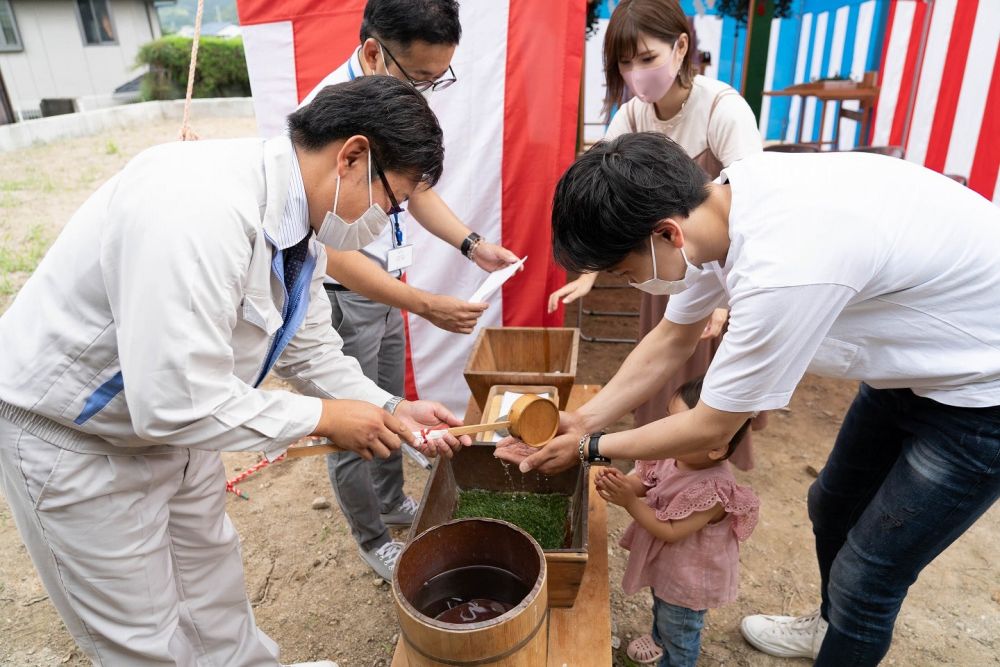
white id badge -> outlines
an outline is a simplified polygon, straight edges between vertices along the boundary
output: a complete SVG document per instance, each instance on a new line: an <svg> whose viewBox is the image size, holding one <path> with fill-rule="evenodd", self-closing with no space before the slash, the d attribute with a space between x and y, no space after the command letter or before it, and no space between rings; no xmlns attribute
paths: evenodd
<svg viewBox="0 0 1000 667"><path fill-rule="evenodd" d="M390 249L387 253L387 271L392 272L405 269L412 265L413 261L413 246L409 244Z"/></svg>

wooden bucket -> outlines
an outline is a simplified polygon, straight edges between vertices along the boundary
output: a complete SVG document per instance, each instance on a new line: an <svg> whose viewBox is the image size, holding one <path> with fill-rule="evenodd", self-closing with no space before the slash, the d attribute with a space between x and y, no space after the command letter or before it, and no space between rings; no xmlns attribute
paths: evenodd
<svg viewBox="0 0 1000 667"><path fill-rule="evenodd" d="M410 667L470 666L513 667L535 667L546 664L548 626L547 571L544 555L538 543L526 533L510 523L489 519L460 519L436 526L409 542L400 555L393 575L393 594L401 631L400 635ZM413 605L425 583L443 572L470 566L488 566L500 568L516 575L527 586L527 595L510 610L495 618L479 622L463 624L443 622L423 614Z"/></svg>

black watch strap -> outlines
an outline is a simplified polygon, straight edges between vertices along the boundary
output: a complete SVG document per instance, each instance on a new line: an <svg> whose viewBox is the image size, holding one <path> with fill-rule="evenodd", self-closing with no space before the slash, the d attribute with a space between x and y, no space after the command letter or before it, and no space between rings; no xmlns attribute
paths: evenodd
<svg viewBox="0 0 1000 667"><path fill-rule="evenodd" d="M482 237L475 232L471 232L462 242L460 249L461 252L465 257L470 258L470 253L474 245L477 241L481 241Z"/></svg>
<svg viewBox="0 0 1000 667"><path fill-rule="evenodd" d="M598 444L600 437L604 435L604 432L598 432L596 433L591 433L590 436L587 451L587 462L595 464L611 464L611 459L600 455L599 452Z"/></svg>

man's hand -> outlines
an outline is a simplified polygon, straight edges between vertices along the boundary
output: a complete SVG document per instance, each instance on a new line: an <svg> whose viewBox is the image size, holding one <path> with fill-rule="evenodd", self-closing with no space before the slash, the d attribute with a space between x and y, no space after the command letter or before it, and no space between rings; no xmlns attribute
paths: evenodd
<svg viewBox="0 0 1000 667"><path fill-rule="evenodd" d="M480 242L473 252L472 259L476 265L485 271L489 272L493 272L520 260L514 253L499 245L485 242Z"/></svg>
<svg viewBox="0 0 1000 667"><path fill-rule="evenodd" d="M605 468L599 472L595 481L595 485L599 495L606 501L626 509L638 500L635 490L625 474L615 468Z"/></svg>
<svg viewBox="0 0 1000 667"><path fill-rule="evenodd" d="M701 340L717 338L721 334L723 329L728 319L728 309L720 308L714 310L710 319L706 325L704 331L701 336Z"/></svg>
<svg viewBox="0 0 1000 667"><path fill-rule="evenodd" d="M409 428L415 431L426 430L443 430L455 426L461 426L463 422L454 415L442 404L430 401L403 401L396 407L395 416ZM414 447L423 453L432 456L440 454L449 458L463 446L471 445L471 439L468 435L457 437L446 434L443 439L430 441L424 444L415 444Z"/></svg>
<svg viewBox="0 0 1000 667"><path fill-rule="evenodd" d="M551 314L557 309L560 301L565 305L585 296L591 291L596 281L597 273L584 273L577 279L569 282L549 295L547 312Z"/></svg>
<svg viewBox="0 0 1000 667"><path fill-rule="evenodd" d="M479 318L490 305L485 303L471 303L451 296L430 294L425 308L415 313L427 320L439 328L455 333L468 334L472 332L477 323Z"/></svg>
<svg viewBox="0 0 1000 667"><path fill-rule="evenodd" d="M555 474L579 464L579 441L583 434L581 418L575 413L561 412L560 417L559 435L541 448L533 448L512 437L505 438L497 443L494 455L498 459L519 465L519 470L523 473L535 470L547 475Z"/></svg>
<svg viewBox="0 0 1000 667"><path fill-rule="evenodd" d="M331 440L336 446L355 453L368 461L374 457L387 458L393 450L399 449L403 440L412 445L415 439L410 429L394 416L379 407L363 401L347 400L324 400L320 420L313 435L325 437Z"/></svg>

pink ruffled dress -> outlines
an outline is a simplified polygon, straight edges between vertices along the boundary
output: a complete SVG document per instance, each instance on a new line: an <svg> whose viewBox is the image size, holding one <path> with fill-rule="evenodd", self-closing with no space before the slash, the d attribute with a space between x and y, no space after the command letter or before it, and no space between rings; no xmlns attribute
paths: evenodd
<svg viewBox="0 0 1000 667"><path fill-rule="evenodd" d="M759 500L750 487L737 484L728 463L702 470L681 470L673 459L658 461L638 461L635 472L648 489L645 500L661 521L682 519L696 512L707 510L721 502L727 514L721 521L708 525L681 541L671 544L658 540L634 521L628 528L619 543L630 552L622 584L626 594L632 594L647 586L652 588L655 596L668 603L694 610L703 610L721 606L736 599L738 591L739 565L739 544L750 536L758 520Z"/></svg>

